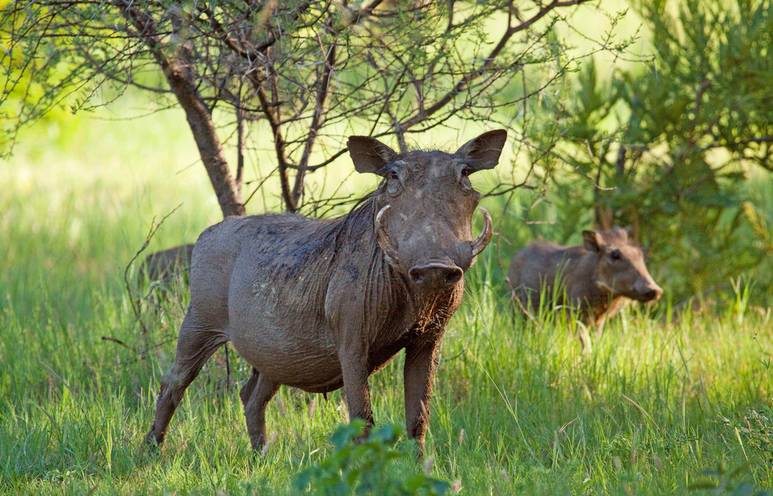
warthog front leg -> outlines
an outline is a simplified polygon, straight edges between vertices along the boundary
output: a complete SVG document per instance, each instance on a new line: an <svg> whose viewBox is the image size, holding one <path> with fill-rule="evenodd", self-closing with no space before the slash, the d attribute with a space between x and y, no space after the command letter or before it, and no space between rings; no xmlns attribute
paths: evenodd
<svg viewBox="0 0 773 496"><path fill-rule="evenodd" d="M366 435L373 423L371 403L368 383L367 352L358 353L351 351L340 357L343 381L343 386L348 408L350 421L357 417L366 420Z"/></svg>
<svg viewBox="0 0 773 496"><path fill-rule="evenodd" d="M406 356L404 370L404 384L406 427L408 435L415 439L419 448L419 456L423 456L425 436L429 419L429 406L433 380L437 361L437 352L439 340L426 340L406 347Z"/></svg>
<svg viewBox="0 0 773 496"><path fill-rule="evenodd" d="M252 374L249 380L242 389L240 393L243 404L247 428L253 449L257 451L262 449L265 445L266 441L265 422L265 409L268 403L278 390L278 385L271 382L253 368Z"/></svg>

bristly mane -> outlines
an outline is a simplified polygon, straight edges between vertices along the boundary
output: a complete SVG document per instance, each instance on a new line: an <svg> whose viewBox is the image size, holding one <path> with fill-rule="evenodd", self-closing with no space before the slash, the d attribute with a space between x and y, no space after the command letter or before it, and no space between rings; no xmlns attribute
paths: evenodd
<svg viewBox="0 0 773 496"><path fill-rule="evenodd" d="M338 217L326 221L329 228L327 235L334 247L336 253L342 246L343 241L352 236L358 237L368 230L372 231L374 226L375 208L376 200L383 191L384 184L383 180L377 188L360 198L350 211ZM373 238L375 242L375 233Z"/></svg>

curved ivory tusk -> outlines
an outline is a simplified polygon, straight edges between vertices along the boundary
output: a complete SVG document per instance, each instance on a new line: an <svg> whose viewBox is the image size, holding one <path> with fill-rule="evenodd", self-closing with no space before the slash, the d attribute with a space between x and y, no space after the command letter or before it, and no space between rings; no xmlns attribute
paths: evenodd
<svg viewBox="0 0 773 496"><path fill-rule="evenodd" d="M484 250L491 240L493 234L493 230L491 217L487 210L482 207L478 207L484 218L484 228L478 238L470 242L472 250L472 256L475 257L481 253Z"/></svg>
<svg viewBox="0 0 773 496"><path fill-rule="evenodd" d="M375 218L375 229L377 237L377 241L380 247L387 257L390 262L397 265L399 261L396 250L382 222L383 217L390 208L390 205L386 205L379 210Z"/></svg>

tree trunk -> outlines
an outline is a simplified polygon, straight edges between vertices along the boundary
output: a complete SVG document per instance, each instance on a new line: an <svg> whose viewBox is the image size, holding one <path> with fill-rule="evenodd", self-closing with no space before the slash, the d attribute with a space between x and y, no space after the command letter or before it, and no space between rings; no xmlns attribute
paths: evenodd
<svg viewBox="0 0 773 496"><path fill-rule="evenodd" d="M185 111L188 123L197 145L200 157L207 171L209 178L218 200L223 216L236 215L245 215L245 210L241 196L240 190L223 155L222 149L209 113L205 105L185 88L180 88L170 81L178 100Z"/></svg>
<svg viewBox="0 0 773 496"><path fill-rule="evenodd" d="M159 65L170 87L184 111L199 152L200 157L207 172L224 217L231 215L243 215L245 211L239 186L232 175L225 157L209 110L198 91L195 84L192 69L190 42L183 39L179 40L174 54L169 58L162 48L154 21L143 11L135 7L130 0L118 0L118 4L125 16L139 32ZM172 19L175 35L180 36L182 21L177 11L171 11Z"/></svg>

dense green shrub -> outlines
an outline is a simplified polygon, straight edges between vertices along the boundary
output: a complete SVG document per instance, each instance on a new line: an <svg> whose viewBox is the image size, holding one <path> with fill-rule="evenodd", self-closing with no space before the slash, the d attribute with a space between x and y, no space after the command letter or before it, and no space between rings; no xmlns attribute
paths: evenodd
<svg viewBox="0 0 773 496"><path fill-rule="evenodd" d="M668 274L671 290L681 296L710 291L728 283L729 279L752 269L759 284L771 279L770 254L773 244L764 198L769 192L773 130L773 58L769 52L773 42L773 4L765 0L689 0L677 5L661 0L636 3L652 41L653 58L650 64L614 73L610 80L602 80L594 63L586 64L570 87L575 97L567 107L558 100L543 99L537 112L542 122L531 131L536 142L541 144L535 154L552 173L552 190L568 236L576 225L590 222L634 226L662 274ZM756 192L754 182L762 183L767 192Z"/></svg>
<svg viewBox="0 0 773 496"><path fill-rule="evenodd" d="M415 451L410 444L398 443L403 431L395 425L385 425L372 432L361 442L354 441L364 433L365 423L357 418L352 423L340 426L331 438L335 451L320 463L301 472L296 479L296 488L304 492L323 495L375 494L404 496L413 495L442 495L448 493L451 487L448 482L433 478L420 471L414 461ZM408 461L413 464L417 469L406 471L397 464L401 461Z"/></svg>

